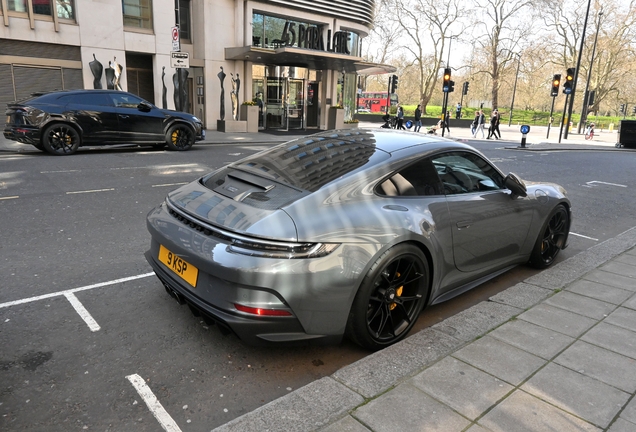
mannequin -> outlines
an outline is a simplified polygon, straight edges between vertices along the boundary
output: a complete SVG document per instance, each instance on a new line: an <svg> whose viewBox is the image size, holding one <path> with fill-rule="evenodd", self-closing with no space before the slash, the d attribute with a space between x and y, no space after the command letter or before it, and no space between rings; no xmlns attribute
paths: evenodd
<svg viewBox="0 0 636 432"><path fill-rule="evenodd" d="M226 76L226 75L223 70L223 67L220 67L220 72L216 75L219 77L220 81L220 86L221 90L220 95L220 120L224 121L225 115L225 103L224 84L224 80Z"/></svg>

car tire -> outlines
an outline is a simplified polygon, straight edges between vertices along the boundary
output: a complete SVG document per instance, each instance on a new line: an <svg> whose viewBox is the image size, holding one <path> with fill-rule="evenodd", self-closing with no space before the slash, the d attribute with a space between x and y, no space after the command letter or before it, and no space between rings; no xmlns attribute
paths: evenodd
<svg viewBox="0 0 636 432"><path fill-rule="evenodd" d="M195 141L195 136L192 128L184 124L176 124L171 126L166 134L166 143L170 150L179 151L187 151L192 147Z"/></svg>
<svg viewBox="0 0 636 432"><path fill-rule="evenodd" d="M547 220L543 226L535 243L530 259L530 265L539 269L544 269L550 266L556 258L559 252L565 244L570 224L568 210L562 205L557 205L551 212Z"/></svg>
<svg viewBox="0 0 636 432"><path fill-rule="evenodd" d="M404 338L414 325L427 299L429 286L429 269L427 259L419 248L410 244L401 244L391 248L379 257L365 276L355 297L348 319L346 333L349 339L367 349L378 350L393 344Z"/></svg>
<svg viewBox="0 0 636 432"><path fill-rule="evenodd" d="M80 144L81 139L77 130L73 127L64 123L57 123L49 126L45 129L41 140L43 148L52 155L70 155L76 152Z"/></svg>

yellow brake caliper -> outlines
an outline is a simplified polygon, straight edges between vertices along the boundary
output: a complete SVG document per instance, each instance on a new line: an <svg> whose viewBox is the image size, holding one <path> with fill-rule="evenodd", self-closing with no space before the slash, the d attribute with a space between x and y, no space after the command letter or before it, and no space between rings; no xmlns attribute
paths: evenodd
<svg viewBox="0 0 636 432"><path fill-rule="evenodd" d="M403 290L403 286L400 286L396 291L396 296L399 297L402 295ZM390 310L393 310L397 305L394 301L390 306ZM397 276L398 277L400 277L400 273L398 271Z"/></svg>

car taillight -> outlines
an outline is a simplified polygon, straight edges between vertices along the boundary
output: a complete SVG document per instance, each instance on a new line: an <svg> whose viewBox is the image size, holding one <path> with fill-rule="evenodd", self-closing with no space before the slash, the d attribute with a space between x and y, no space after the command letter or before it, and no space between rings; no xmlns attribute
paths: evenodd
<svg viewBox="0 0 636 432"><path fill-rule="evenodd" d="M280 309L272 309L256 308L243 305L236 303L234 305L237 310L243 312L254 315L263 316L293 316L289 311Z"/></svg>

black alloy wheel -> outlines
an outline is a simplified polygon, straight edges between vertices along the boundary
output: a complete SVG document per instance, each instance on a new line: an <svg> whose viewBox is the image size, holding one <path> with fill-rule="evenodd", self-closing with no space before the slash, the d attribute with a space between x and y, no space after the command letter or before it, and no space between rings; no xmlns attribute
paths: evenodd
<svg viewBox="0 0 636 432"><path fill-rule="evenodd" d="M42 147L48 152L54 155L70 155L76 152L80 144L80 136L76 129L69 125L61 123L58 123L48 126L45 130L42 136Z"/></svg>
<svg viewBox="0 0 636 432"><path fill-rule="evenodd" d="M176 124L171 127L168 131L166 135L166 143L171 150L180 151L185 151L190 149L193 145L195 141L195 137L194 132L192 128L184 124Z"/></svg>
<svg viewBox="0 0 636 432"><path fill-rule="evenodd" d="M347 326L347 333L350 339L364 347L373 350L381 349L397 342L406 336L415 323L426 301L428 290L429 274L427 261L421 250L411 244L401 244L390 249L378 259L366 275L353 303Z"/></svg>
<svg viewBox="0 0 636 432"><path fill-rule="evenodd" d="M555 260L560 250L564 247L569 228L569 215L567 210L563 205L559 205L553 209L536 242L530 259L530 263L533 267L541 269L549 267Z"/></svg>

